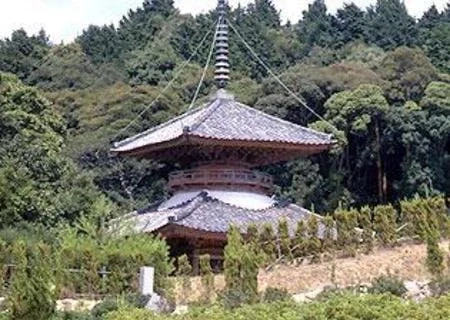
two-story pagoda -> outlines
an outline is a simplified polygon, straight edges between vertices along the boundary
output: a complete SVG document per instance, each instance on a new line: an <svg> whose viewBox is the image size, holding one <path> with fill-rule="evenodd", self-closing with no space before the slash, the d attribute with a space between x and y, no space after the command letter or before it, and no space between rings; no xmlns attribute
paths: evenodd
<svg viewBox="0 0 450 320"><path fill-rule="evenodd" d="M207 252L218 267L221 263L223 249L226 243L226 234L231 224L237 226L245 233L249 224L261 225L265 223L271 223L275 230L281 218L285 218L293 231L299 220L308 218L311 213L295 204L279 204L272 195L273 185L272 176L256 171L255 168L311 155L330 149L334 143L331 136L277 118L240 103L224 89L229 81L228 42L228 27L224 19L220 19L216 39L217 52L216 63L216 79L218 90L207 103L167 122L116 144L112 151L117 155L153 159L164 162L177 163L188 169L170 173L168 184L171 196L158 204L133 213L128 216L139 232L160 234L168 241L173 256L189 254L195 269L198 265L198 257ZM225 9L225 0L219 0L219 10L223 18Z"/></svg>

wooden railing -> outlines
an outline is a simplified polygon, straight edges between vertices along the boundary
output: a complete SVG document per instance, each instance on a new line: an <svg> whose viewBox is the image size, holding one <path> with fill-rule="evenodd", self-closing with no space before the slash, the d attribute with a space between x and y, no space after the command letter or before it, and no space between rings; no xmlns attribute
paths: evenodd
<svg viewBox="0 0 450 320"><path fill-rule="evenodd" d="M271 191L273 186L273 180L271 176L261 173L243 169L211 169L203 168L201 169L197 169L182 171L178 171L171 174L170 173L168 186L172 189L177 189L194 186L198 187L207 186L239 186L254 187L262 189L266 191Z"/></svg>

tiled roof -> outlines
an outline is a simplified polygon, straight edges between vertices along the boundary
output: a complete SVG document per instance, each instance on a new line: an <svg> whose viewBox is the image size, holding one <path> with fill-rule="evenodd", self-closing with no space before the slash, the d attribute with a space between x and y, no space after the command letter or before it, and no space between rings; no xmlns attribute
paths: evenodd
<svg viewBox="0 0 450 320"><path fill-rule="evenodd" d="M295 124L270 115L235 101L233 97L223 90L219 90L210 102L156 127L115 144L114 152L126 152L152 145L174 140L185 135L195 137L218 140L240 141L275 142L302 145L329 145L333 144L331 136Z"/></svg>
<svg viewBox="0 0 450 320"><path fill-rule="evenodd" d="M282 206L275 206L262 210L251 210L227 204L211 197L205 192L201 192L199 195L190 201L174 208L160 211L156 211L156 207L152 207L135 213L127 217L135 227L135 232L153 232L158 230L165 226L172 224L200 231L219 233L226 233L231 225L238 227L244 234L251 223L260 226L265 223L271 224L276 231L279 221L283 218L287 220L290 230L291 235L294 235L299 220L307 220L313 213L298 206L293 204ZM323 235L324 229L323 225L319 223L319 235Z"/></svg>

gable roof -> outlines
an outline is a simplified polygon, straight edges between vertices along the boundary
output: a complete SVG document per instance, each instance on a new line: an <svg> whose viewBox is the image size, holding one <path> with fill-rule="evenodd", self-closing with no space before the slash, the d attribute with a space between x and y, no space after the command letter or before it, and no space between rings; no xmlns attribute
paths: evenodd
<svg viewBox="0 0 450 320"><path fill-rule="evenodd" d="M202 139L226 141L272 142L304 146L331 146L334 142L331 136L311 129L306 128L270 115L235 101L233 97L224 90L219 90L210 102L158 126L120 142L116 143L112 151L118 153L126 153L135 150L176 140L185 137L194 137Z"/></svg>

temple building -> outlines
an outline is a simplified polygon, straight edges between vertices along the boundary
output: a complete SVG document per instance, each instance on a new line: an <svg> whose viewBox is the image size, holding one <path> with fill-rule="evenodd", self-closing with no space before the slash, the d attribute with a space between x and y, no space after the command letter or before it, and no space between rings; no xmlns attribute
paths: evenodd
<svg viewBox="0 0 450 320"><path fill-rule="evenodd" d="M168 179L168 186L171 196L157 204L127 215L138 232L160 234L168 242L173 256L186 254L191 258L194 268L198 267L198 257L208 252L216 266L220 266L229 227L234 225L240 228L244 234L250 224L261 225L267 223L272 224L275 230L280 219L285 218L293 231L300 219L308 219L312 213L294 204L279 203L273 196L273 178L255 169L257 168L319 153L330 149L335 144L331 136L280 119L240 103L225 89L230 78L228 43L228 26L225 18L225 0L219 0L219 11L221 15L216 34L216 72L215 77L218 89L210 98L208 102L154 128L115 144L112 152L120 156L137 157L178 164L185 169L171 173Z"/></svg>

